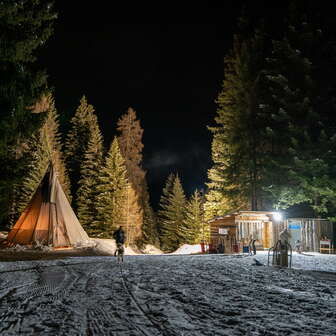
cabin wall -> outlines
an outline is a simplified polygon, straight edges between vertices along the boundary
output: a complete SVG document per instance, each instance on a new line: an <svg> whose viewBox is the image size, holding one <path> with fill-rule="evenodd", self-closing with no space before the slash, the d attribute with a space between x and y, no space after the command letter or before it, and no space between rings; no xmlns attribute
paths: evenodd
<svg viewBox="0 0 336 336"><path fill-rule="evenodd" d="M300 239L302 243L302 247L303 251L320 252L320 241L323 237L329 239L333 241L335 239L333 225L332 223L326 220L319 219L305 218L289 218L286 222L288 228L292 236L290 240L290 244L294 247L295 240Z"/></svg>
<svg viewBox="0 0 336 336"><path fill-rule="evenodd" d="M232 253L233 249L233 246L236 242L236 226L234 221L234 217L226 217L219 220L210 223L210 245L213 250L209 252L216 252L218 247L220 243L224 246L225 253ZM219 233L219 229L227 229L227 234L224 235Z"/></svg>
<svg viewBox="0 0 336 336"><path fill-rule="evenodd" d="M218 245L220 242L225 245L225 253L238 252L234 247L235 244L239 243L241 251L243 246L249 245L251 239L255 239L256 243L257 249L269 248L272 247L277 240L279 230L271 219L271 217L264 214L244 214L234 214L223 218L217 219L209 223L210 227L210 243L213 248L212 252L216 252ZM227 229L228 235L223 235L219 234L219 229Z"/></svg>

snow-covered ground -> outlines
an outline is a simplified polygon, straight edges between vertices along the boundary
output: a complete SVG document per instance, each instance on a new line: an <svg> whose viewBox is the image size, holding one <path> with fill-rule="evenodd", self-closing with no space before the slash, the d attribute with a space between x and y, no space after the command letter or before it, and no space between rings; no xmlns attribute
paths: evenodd
<svg viewBox="0 0 336 336"><path fill-rule="evenodd" d="M0 335L188 335L323 335L328 336L336 334L336 255L323 255L317 254L305 255L293 254L293 269L283 269L254 265L254 257L215 255L128 255L120 268L115 258L109 256L83 257L38 261L0 262ZM267 266L267 253L258 251L256 259Z"/></svg>
<svg viewBox="0 0 336 336"><path fill-rule="evenodd" d="M174 254L192 254L201 253L201 246L200 244L192 245L184 244L175 251L171 253Z"/></svg>

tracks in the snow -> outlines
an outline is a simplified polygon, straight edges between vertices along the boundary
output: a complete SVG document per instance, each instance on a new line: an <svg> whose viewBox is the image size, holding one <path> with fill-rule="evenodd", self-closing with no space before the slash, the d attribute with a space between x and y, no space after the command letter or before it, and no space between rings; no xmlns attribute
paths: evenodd
<svg viewBox="0 0 336 336"><path fill-rule="evenodd" d="M34 334L34 329L28 329L27 325L36 319L36 315L40 317L42 328L46 325L56 332L55 334L63 335L62 331L57 331L57 323L53 325L46 321L53 313L53 309L66 309L67 305L80 307L80 322L81 326L78 335L95 335L106 334L121 335L134 335L134 331L137 335L150 336L170 336L175 334L164 328L158 320L142 307L126 278L122 266L118 266L109 259L108 261L65 263L59 263L52 265L38 265L34 267L5 271L1 271L0 274L18 272L32 272L23 285L16 286L7 281L4 288L0 293L0 335L7 335L25 333ZM107 299L99 292L102 285L111 289L111 297ZM111 270L114 274L114 277L110 277L110 271L105 267L112 264ZM119 272L120 277L114 278Z"/></svg>
<svg viewBox="0 0 336 336"><path fill-rule="evenodd" d="M121 277L125 291L126 291L134 304L138 310L143 316L144 318L148 320L153 327L157 330L159 335L170 336L177 334L172 332L168 330L163 328L160 321L158 321L153 317L148 314L143 308L141 304L139 303L134 294L130 289L128 285L128 282L124 275L123 271L122 264L119 264L120 271ZM145 333L142 329L142 333L147 336L148 335L149 335L146 330Z"/></svg>

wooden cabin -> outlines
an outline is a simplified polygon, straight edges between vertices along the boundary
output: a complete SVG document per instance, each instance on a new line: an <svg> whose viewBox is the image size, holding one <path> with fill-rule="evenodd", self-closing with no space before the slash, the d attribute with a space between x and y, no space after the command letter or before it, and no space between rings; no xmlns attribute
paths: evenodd
<svg viewBox="0 0 336 336"><path fill-rule="evenodd" d="M272 247L277 240L280 232L284 227L283 222L276 220L277 212L249 211L240 211L223 216L216 217L209 221L210 231L210 236L209 253L238 253L243 251L243 246L248 246L251 239L255 239L257 249L266 249Z"/></svg>
<svg viewBox="0 0 336 336"><path fill-rule="evenodd" d="M290 232L291 236L290 240L290 244L294 247L297 240L301 241L303 251L321 252L321 253L325 252L326 248L321 247L321 241L323 246L329 241L329 254L335 248L336 236L336 229L334 224L329 221L325 219L311 218L288 218L285 222L286 226Z"/></svg>

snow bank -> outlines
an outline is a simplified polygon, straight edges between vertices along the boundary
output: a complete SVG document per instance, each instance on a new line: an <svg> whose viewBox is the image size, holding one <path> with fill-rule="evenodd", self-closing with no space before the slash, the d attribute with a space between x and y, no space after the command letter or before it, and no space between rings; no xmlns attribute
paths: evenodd
<svg viewBox="0 0 336 336"><path fill-rule="evenodd" d="M292 268L297 269L316 271L332 272L336 272L336 254L323 254L315 252L306 252L301 254L293 251L292 262ZM267 265L268 259L268 251L257 251L256 256L252 256L265 265ZM272 255L269 260L271 266L272 262ZM243 258L246 260L250 261L250 258Z"/></svg>
<svg viewBox="0 0 336 336"><path fill-rule="evenodd" d="M142 251L144 254L159 255L164 253L161 250L154 246L149 244L148 243Z"/></svg>
<svg viewBox="0 0 336 336"><path fill-rule="evenodd" d="M116 243L114 239L106 239L92 238L92 239L96 244L96 246L94 248L97 252L104 253L112 255L114 255L114 253L116 249ZM140 254L130 247L126 247L125 250L125 255L135 255Z"/></svg>
<svg viewBox="0 0 336 336"><path fill-rule="evenodd" d="M174 252L170 253L173 254L189 254L200 253L202 252L200 244L192 245L185 244L180 247Z"/></svg>

